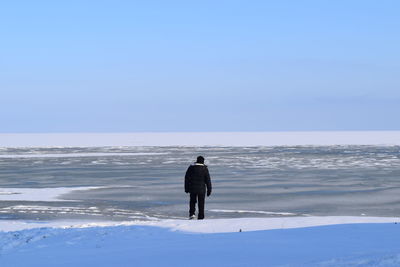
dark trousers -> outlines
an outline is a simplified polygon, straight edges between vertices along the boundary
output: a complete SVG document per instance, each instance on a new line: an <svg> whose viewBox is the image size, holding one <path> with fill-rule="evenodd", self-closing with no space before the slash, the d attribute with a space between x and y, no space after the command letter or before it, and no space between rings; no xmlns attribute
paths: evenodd
<svg viewBox="0 0 400 267"><path fill-rule="evenodd" d="M204 219L204 215L205 197L205 193L190 193L190 205L189 216L191 216L195 214L196 208L196 204L198 200L198 210L199 208L198 215L198 219Z"/></svg>

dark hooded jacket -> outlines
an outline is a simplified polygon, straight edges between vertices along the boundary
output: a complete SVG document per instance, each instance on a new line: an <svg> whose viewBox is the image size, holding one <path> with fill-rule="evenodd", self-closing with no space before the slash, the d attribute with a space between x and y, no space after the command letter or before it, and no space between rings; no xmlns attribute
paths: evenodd
<svg viewBox="0 0 400 267"><path fill-rule="evenodd" d="M195 163L195 164L188 167L185 177L185 192L188 193L205 193L207 188L207 195L211 195L212 188L211 181L208 169L206 165L198 163Z"/></svg>

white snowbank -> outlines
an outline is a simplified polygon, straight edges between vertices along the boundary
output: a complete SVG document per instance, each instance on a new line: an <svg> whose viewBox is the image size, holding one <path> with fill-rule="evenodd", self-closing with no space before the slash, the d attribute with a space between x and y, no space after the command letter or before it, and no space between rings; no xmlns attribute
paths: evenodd
<svg viewBox="0 0 400 267"><path fill-rule="evenodd" d="M98 189L103 187L60 187L56 188L0 188L0 201L68 201L60 199L61 196L73 191L88 190Z"/></svg>
<svg viewBox="0 0 400 267"><path fill-rule="evenodd" d="M319 217L312 216L308 217L289 217L267 218L242 218L224 219L202 220L198 221L178 220L153 221L135 224L158 226L169 228L176 231L180 231L202 233L223 233L243 231L257 231L262 230L285 229L299 228L319 226L342 224L375 223L394 223L400 221L400 218L378 217L361 217L339 216L333 216Z"/></svg>
<svg viewBox="0 0 400 267"><path fill-rule="evenodd" d="M291 218L243 219L230 219L195 221L171 220L152 222L132 222L122 223L115 227L90 227L97 226L117 225L109 222L73 225L73 222L47 223L36 223L36 227L54 226L59 228L42 228L11 232L0 232L0 267L31 266L50 267L93 266L99 267L120 266L238 266L363 266L400 266L400 224L392 223L396 218L340 217L297 217ZM194 234L181 231L204 232L215 234ZM265 231L251 231L263 229L281 229ZM305 226L326 225L322 227L307 227ZM2 221L3 230L5 225Z"/></svg>
<svg viewBox="0 0 400 267"><path fill-rule="evenodd" d="M211 209L208 211L212 212L227 213L250 214L263 214L267 215L286 216L291 216L300 215L298 214L286 212L276 212L264 211L246 210L236 210L218 209Z"/></svg>
<svg viewBox="0 0 400 267"><path fill-rule="evenodd" d="M273 146L286 145L290 146L299 145L400 145L400 131L341 131L329 132L324 132L180 132L156 133L152 132L148 133L61 133L45 134L0 134L0 147L82 147L105 146Z"/></svg>
<svg viewBox="0 0 400 267"><path fill-rule="evenodd" d="M330 225L343 224L376 223L393 223L400 222L400 218L390 217L363 217L341 216L310 216L308 217L287 217L265 218L242 218L220 219L198 220L177 220L173 219L142 221L126 221L122 222L108 221L38 221L0 220L0 231L14 231L28 229L47 227L60 228L76 228L99 227L122 226L131 226L135 225L142 226L152 226L171 229L173 231L177 231L197 233L225 233L243 231L257 231L262 230L285 229L299 228Z"/></svg>

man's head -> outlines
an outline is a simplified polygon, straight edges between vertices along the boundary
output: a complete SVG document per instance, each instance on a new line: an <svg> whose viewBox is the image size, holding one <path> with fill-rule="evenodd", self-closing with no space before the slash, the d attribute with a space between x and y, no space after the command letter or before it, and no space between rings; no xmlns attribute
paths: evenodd
<svg viewBox="0 0 400 267"><path fill-rule="evenodd" d="M204 164L204 157L202 156L198 156L197 159L196 163L203 164Z"/></svg>

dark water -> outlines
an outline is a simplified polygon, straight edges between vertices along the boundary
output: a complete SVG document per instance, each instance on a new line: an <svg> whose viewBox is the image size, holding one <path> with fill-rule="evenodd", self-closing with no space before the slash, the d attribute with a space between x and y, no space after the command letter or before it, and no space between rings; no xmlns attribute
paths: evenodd
<svg viewBox="0 0 400 267"><path fill-rule="evenodd" d="M206 217L211 218L240 217L260 217L306 215L400 216L400 146L342 146L312 147L111 147L87 148L0 148L0 213L0 219L72 219L143 220L155 218L187 218L188 197L183 191L183 177L188 166L199 155L204 155L211 174L213 185L213 195L206 200ZM38 200L24 199L23 193L20 200L10 200L9 197L17 195L14 188L48 188L43 192L51 192L60 187L99 187L94 189L74 191L60 197L61 201L47 201L46 194L41 193Z"/></svg>

